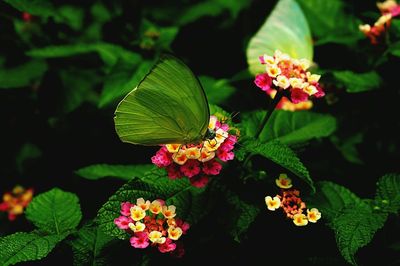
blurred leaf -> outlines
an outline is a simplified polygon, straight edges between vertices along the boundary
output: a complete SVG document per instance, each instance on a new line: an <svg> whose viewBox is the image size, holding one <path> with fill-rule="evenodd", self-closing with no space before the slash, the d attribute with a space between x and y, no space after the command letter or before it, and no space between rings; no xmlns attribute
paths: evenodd
<svg viewBox="0 0 400 266"><path fill-rule="evenodd" d="M332 226L335 232L336 240L339 250L347 262L353 265L358 265L354 257L354 256L358 249L368 244L372 239L376 231L382 227L386 221L387 215L383 213L375 213L368 209L355 207L344 209L342 214L341 214L332 221Z"/></svg>
<svg viewBox="0 0 400 266"><path fill-rule="evenodd" d="M0 88L6 89L11 88L17 88L26 86L34 84L36 81L40 80L43 75L47 70L47 65L45 61L41 60L32 60L27 62L16 67L10 68L0 68Z"/></svg>
<svg viewBox="0 0 400 266"><path fill-rule="evenodd" d="M356 147L356 145L362 143L363 139L363 134L360 132L348 138L344 139L340 138L336 136L332 136L331 140L339 151L340 151L345 159L350 162L357 164L361 164L365 163L360 159L359 153Z"/></svg>
<svg viewBox="0 0 400 266"><path fill-rule="evenodd" d="M164 169L157 169L149 173L140 179L134 178L123 186L113 195L109 199L101 208L98 213L96 221L99 225L101 230L110 235L122 239L127 239L128 235L126 232L118 228L114 223L114 219L120 217L120 207L122 202L128 201L133 202L142 197L147 200L163 199L168 202L175 202L177 209L177 217L181 218L192 224L199 219L198 215L205 215L204 211L199 210L202 204L198 204L205 200L204 193L198 193L198 189L193 187L190 183L187 178L172 180L168 178Z"/></svg>
<svg viewBox="0 0 400 266"><path fill-rule="evenodd" d="M92 71L88 70L71 69L67 70L61 70L59 73L63 84L64 90L62 91L63 95L62 109L65 114L71 112L77 108L84 102L87 100L91 100L93 96L95 87L97 82L98 82L96 74Z"/></svg>
<svg viewBox="0 0 400 266"><path fill-rule="evenodd" d="M13 265L20 262L39 260L47 256L59 242L65 238L67 234L55 235L45 235L38 232L24 233L26 232L18 232L1 238L0 239L0 265L5 266L9 265Z"/></svg>
<svg viewBox="0 0 400 266"><path fill-rule="evenodd" d="M215 115L216 116L221 120L223 118L225 120L229 120L231 118L231 114L226 111L220 107L214 104L209 104L210 112L211 115Z"/></svg>
<svg viewBox="0 0 400 266"><path fill-rule="evenodd" d="M279 110L275 110L270 119L267 126L263 130L259 137L259 141L266 142L276 139L278 139L281 143L289 145L301 143L308 141L315 138L327 137L335 131L336 127L336 120L333 116L326 114L320 114L307 111L300 111L294 112ZM264 110L242 114L242 120L241 127L244 131L243 134L247 136L254 137L258 129L258 128L266 113Z"/></svg>
<svg viewBox="0 0 400 266"><path fill-rule="evenodd" d="M141 61L139 57L137 61L132 61L128 63L123 60L118 61L111 70L111 72L107 75L101 95L99 100L98 107L102 108L109 105L114 103L120 100L134 88L135 88L144 77L150 70L153 64L151 61Z"/></svg>
<svg viewBox="0 0 400 266"><path fill-rule="evenodd" d="M327 181L322 181L317 183L317 191L314 195L310 200L311 204L317 207L321 211L323 218L331 222L344 210L350 208L350 206L357 206L363 209L368 209L370 208L365 202L352 192L348 189L340 185Z"/></svg>
<svg viewBox="0 0 400 266"><path fill-rule="evenodd" d="M82 54L93 52L97 52L104 62L108 65L113 65L120 59L124 60L127 62L136 62L140 60L140 56L137 54L127 50L120 46L114 44L100 42L96 43L91 43L86 44L82 43L78 44L67 45L49 46L41 48L34 49L25 53L31 57L46 58L54 58L76 56Z"/></svg>
<svg viewBox="0 0 400 266"><path fill-rule="evenodd" d="M400 42L397 42L389 46L388 52L389 52L393 55L399 57L400 57Z"/></svg>
<svg viewBox="0 0 400 266"><path fill-rule="evenodd" d="M109 236L103 233L98 227L90 225L86 225L79 230L77 234L77 238L72 241L72 247L74 255L74 265L81 265L79 266L88 265L95 265L99 266L104 265L110 265L110 261L107 261L103 250L113 239Z"/></svg>
<svg viewBox="0 0 400 266"><path fill-rule="evenodd" d="M377 193L375 198L377 203L379 204L382 210L390 212L396 214L399 212L400 206L400 174L386 174L378 180L377 187Z"/></svg>
<svg viewBox="0 0 400 266"><path fill-rule="evenodd" d="M60 234L68 233L78 225L82 217L79 201L78 197L74 194L69 192L65 192L57 188L55 188L47 192L35 196L26 209L26 218L36 225L39 229L49 233L61 235Z"/></svg>
<svg viewBox="0 0 400 266"><path fill-rule="evenodd" d="M315 191L315 187L307 169L306 168L297 156L296 153L287 146L281 143L277 140L275 140L265 143L252 139L247 139L241 143L242 145L241 149L244 149L247 153L256 154L260 155L272 161L286 169L290 171L297 176L302 180L309 185L313 192Z"/></svg>
<svg viewBox="0 0 400 266"><path fill-rule="evenodd" d="M313 57L313 48L310 30L306 19L301 9L295 0L280 0L258 32L253 36L248 45L246 53L250 72L254 75L265 72L265 67L259 61L259 56L266 54L272 56L276 50L289 54L291 57L300 59L304 58L312 61Z"/></svg>
<svg viewBox="0 0 400 266"><path fill-rule="evenodd" d="M179 17L177 25L184 25L195 21L203 17L208 16L214 16L212 17L218 16L224 12L225 10L229 11L232 18L235 19L241 10L248 7L251 1L245 0L238 0L234 1L226 0L208 0L197 3L191 5L185 9Z"/></svg>
<svg viewBox="0 0 400 266"><path fill-rule="evenodd" d="M350 71L333 71L333 75L342 87L345 87L347 92L351 93L355 93L368 91L378 89L382 82L380 76L374 71L362 73L357 73Z"/></svg>
<svg viewBox="0 0 400 266"><path fill-rule="evenodd" d="M46 17L53 16L56 12L52 2L47 0L4 0L4 1L12 6L22 12L26 12L32 15Z"/></svg>
<svg viewBox="0 0 400 266"><path fill-rule="evenodd" d="M95 180L107 177L112 177L119 178L125 180L130 180L134 177L139 177L144 176L145 173L155 168L155 166L151 164L141 165L117 165L101 164L97 164L78 169L75 173L80 176L91 180Z"/></svg>
<svg viewBox="0 0 400 266"><path fill-rule="evenodd" d="M30 159L34 159L40 157L42 154L41 150L35 145L31 143L25 143L21 148L16 157L16 165L19 172L20 173L22 173L23 172L24 164L25 161Z"/></svg>
<svg viewBox="0 0 400 266"><path fill-rule="evenodd" d="M199 79L206 94L209 103L214 104L221 104L227 101L228 98L235 92L235 88L230 85L227 79L221 79L217 80L211 77L205 76L199 76Z"/></svg>
<svg viewBox="0 0 400 266"><path fill-rule="evenodd" d="M345 13L343 1L339 0L331 0L327 1L315 0L297 0L302 8L310 25L311 31L316 40L316 45L319 45L327 43L353 44L358 40L364 38L364 36L357 27L363 23L355 17Z"/></svg>
<svg viewBox="0 0 400 266"><path fill-rule="evenodd" d="M77 31L81 29L83 25L84 13L84 9L73 6L65 5L66 6L62 6L57 10L59 15L55 17L55 21L59 23L64 23L68 25L73 29Z"/></svg>
<svg viewBox="0 0 400 266"><path fill-rule="evenodd" d="M177 27L161 27L157 25L146 19L143 19L142 22L140 32L141 30L141 37L140 48L148 50L152 50L154 49L160 51L170 50L170 46L175 39L176 35L178 34L179 28Z"/></svg>

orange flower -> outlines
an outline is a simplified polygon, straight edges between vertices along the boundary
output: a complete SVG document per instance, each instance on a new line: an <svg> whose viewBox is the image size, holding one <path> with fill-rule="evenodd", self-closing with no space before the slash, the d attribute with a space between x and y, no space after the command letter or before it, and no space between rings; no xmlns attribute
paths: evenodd
<svg viewBox="0 0 400 266"><path fill-rule="evenodd" d="M3 201L0 205L0 211L4 212L8 212L8 219L11 221L15 220L17 216L22 214L24 210L28 205L32 199L33 197L33 188L25 189L24 187L17 185L19 186L15 186L11 192L6 192L3 196Z"/></svg>

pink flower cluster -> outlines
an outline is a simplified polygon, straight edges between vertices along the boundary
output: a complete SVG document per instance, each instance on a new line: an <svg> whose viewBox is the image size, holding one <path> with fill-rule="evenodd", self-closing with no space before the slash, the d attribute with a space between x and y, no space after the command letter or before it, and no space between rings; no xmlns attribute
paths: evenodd
<svg viewBox="0 0 400 266"><path fill-rule="evenodd" d="M285 91L285 93L293 104L297 104L307 102L311 96L318 98L323 97L325 94L319 83L320 75L312 74L308 71L307 71L311 64L308 60L304 59L297 60L292 58L288 55L276 50L273 56L265 55L259 57L261 64L266 65L266 73L264 73L257 75L254 81L255 84L273 98L277 91ZM306 109L304 105L300 108Z"/></svg>
<svg viewBox="0 0 400 266"><path fill-rule="evenodd" d="M384 34L390 26L392 18L396 17L400 15L400 7L395 0L385 0L387 1L377 3L377 6L381 13L381 15L376 22L372 26L368 24L360 25L359 28L361 32L370 39L371 44L376 45L382 41Z"/></svg>
<svg viewBox="0 0 400 266"><path fill-rule="evenodd" d="M114 220L114 224L120 229L124 230L131 235L130 242L133 247L141 249L147 248L149 245L157 247L161 253L170 253L178 257L182 257L184 254L184 249L182 244L177 241L182 235L186 233L189 228L189 224L178 218L175 218L176 214L176 209L174 205L167 206L163 200L146 201L142 198L138 198L135 204L128 202L122 202L121 205L120 216Z"/></svg>
<svg viewBox="0 0 400 266"><path fill-rule="evenodd" d="M228 133L230 125L221 123L215 116L210 116L209 130L215 133L215 138L205 140L199 144L169 144L163 145L151 159L153 163L160 168L166 168L168 175L168 177L172 179L181 178L185 176L188 177L192 185L196 187L204 187L207 183L210 175L218 175L223 167L220 161L225 162L234 159L234 153L233 152L234 146L237 141L237 136Z"/></svg>

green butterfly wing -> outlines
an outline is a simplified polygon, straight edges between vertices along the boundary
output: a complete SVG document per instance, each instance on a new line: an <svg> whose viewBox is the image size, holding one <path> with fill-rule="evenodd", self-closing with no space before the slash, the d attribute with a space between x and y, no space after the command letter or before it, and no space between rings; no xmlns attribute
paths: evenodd
<svg viewBox="0 0 400 266"><path fill-rule="evenodd" d="M208 103L203 89L197 78L188 67L180 60L170 55L164 55L160 59L134 90L133 90L120 102L116 110L114 119L116 131L122 141L135 144L148 145L153 145L175 143L197 143L206 136L210 115Z"/></svg>

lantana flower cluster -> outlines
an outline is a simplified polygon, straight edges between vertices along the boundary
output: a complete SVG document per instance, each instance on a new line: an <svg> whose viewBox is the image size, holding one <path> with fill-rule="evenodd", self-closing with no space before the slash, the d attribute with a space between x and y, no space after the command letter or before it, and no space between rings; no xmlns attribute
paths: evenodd
<svg viewBox="0 0 400 266"><path fill-rule="evenodd" d="M284 95L290 99L283 98L276 108L290 110L308 109L312 107L312 103L309 99L313 97L319 98L324 96L325 94L319 83L320 75L314 74L308 71L311 65L310 61L306 59L294 59L278 50L277 49L273 55L264 55L259 57L260 63L266 66L266 72L256 76L254 82L260 89L264 91L273 98L276 96L277 91L284 91Z"/></svg>
<svg viewBox="0 0 400 266"><path fill-rule="evenodd" d="M26 189L23 187L18 185L14 187L12 191L8 192L6 192L3 196L3 202L0 203L0 211L3 212L8 212L8 218L10 221L14 221L17 217L19 215L23 214L24 210L28 205L31 201L33 197L33 192L34 192L33 188Z"/></svg>
<svg viewBox="0 0 400 266"><path fill-rule="evenodd" d="M290 178L288 178L286 174L281 174L278 179L275 180L276 184L281 190L280 194L273 197L269 196L265 197L265 202L269 211L274 211L279 208L282 208L288 218L293 220L293 223L297 226L306 226L309 222L316 223L321 217L321 213L315 208L308 209L305 204L300 197L300 191L292 188L292 182Z"/></svg>
<svg viewBox="0 0 400 266"><path fill-rule="evenodd" d="M371 44L375 45L379 43L383 37L384 34L390 26L392 18L396 17L400 15L400 7L395 0L387 0L383 2L377 2L377 6L381 13L381 15L378 19L373 26L366 24L359 26L360 31L364 33L370 40Z"/></svg>
<svg viewBox="0 0 400 266"><path fill-rule="evenodd" d="M137 199L135 204L128 202L122 202L121 205L120 216L114 220L114 224L120 229L124 230L131 235L130 241L131 245L135 248L143 249L149 246L157 247L161 253L168 253L172 252L175 256L179 257L183 256L184 252L183 245L178 241L182 235L186 234L187 231L191 225L176 217L176 207L173 205L166 205L164 201L159 199L151 202L142 198Z"/></svg>
<svg viewBox="0 0 400 266"><path fill-rule="evenodd" d="M229 133L229 125L219 121L216 116L211 116L208 128L216 134L214 138L205 140L198 144L169 144L163 145L151 159L153 163L160 168L165 168L170 179L180 178L185 176L188 177L192 185L196 187L204 187L207 183L209 179L209 176L214 176L219 174L222 168L221 161L226 162L234 159L234 154L233 152L234 146L237 141L237 136Z"/></svg>

